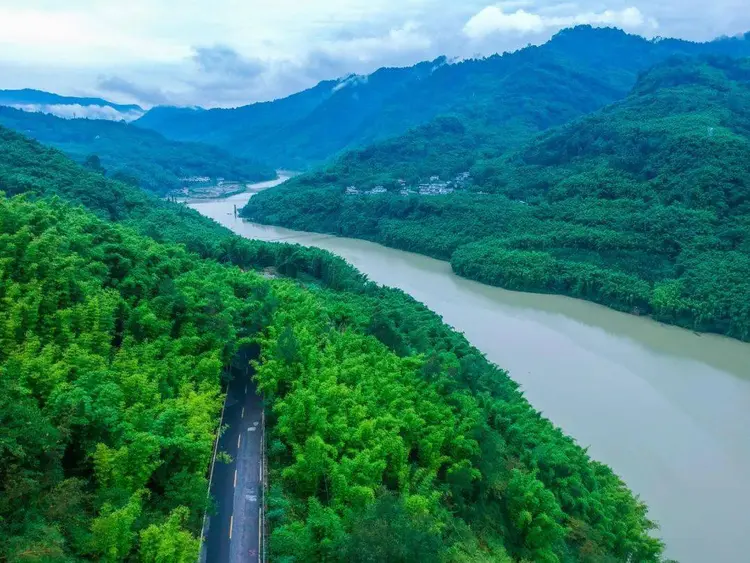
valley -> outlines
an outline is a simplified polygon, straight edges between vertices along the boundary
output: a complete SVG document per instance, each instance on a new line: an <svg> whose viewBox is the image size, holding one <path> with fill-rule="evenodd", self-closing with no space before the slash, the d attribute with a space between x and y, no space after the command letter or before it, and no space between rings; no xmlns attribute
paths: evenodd
<svg viewBox="0 0 750 563"><path fill-rule="evenodd" d="M164 19L157 1L123 10L97 5L78 15L61 9L1 10L12 60L0 49L0 99L0 563L240 563L692 563L745 561L750 550L746 513L750 498L750 243L750 32L710 19L723 11L719 1L690 34L665 12L643 6L581 13L577 4L503 3L481 7L422 2L386 9L378 2L359 8L317 0L293 6L187 6ZM53 28L60 32L28 46L29 33Z"/></svg>
<svg viewBox="0 0 750 563"><path fill-rule="evenodd" d="M192 208L243 236L259 240L293 243L320 248L340 255L375 282L403 290L440 315L444 321L462 333L493 362L507 367L532 404L589 450L593 456L612 466L645 502L662 529L657 534L667 542L667 555L681 562L738 561L750 550L743 513L750 500L750 487L743 473L750 460L746 431L750 426L750 345L723 337L697 334L566 297L511 292L457 277L448 263L368 242L251 223L233 215L234 205L241 207L252 195L242 194L227 199L190 203ZM706 543L705 538L722 535L727 540L719 544Z"/></svg>
<svg viewBox="0 0 750 563"><path fill-rule="evenodd" d="M574 296L702 332L715 332L746 340L750 339L750 311L747 300L750 271L750 170L746 156L750 151L750 126L745 109L750 98L747 61L724 58L673 59L642 74L629 96L600 110L544 133L501 156L482 159L469 168L468 186L427 197L413 191L404 195L398 166L384 165L384 155L405 159L411 152L395 141L345 155L328 168L309 173L251 199L241 214L257 222L364 239L450 261L456 274L509 289ZM362 195L351 194L352 186L365 186L374 177L379 184ZM450 174L466 174L466 163L459 163ZM373 171L388 170L388 177L372 176ZM425 163L418 156L408 161Z"/></svg>

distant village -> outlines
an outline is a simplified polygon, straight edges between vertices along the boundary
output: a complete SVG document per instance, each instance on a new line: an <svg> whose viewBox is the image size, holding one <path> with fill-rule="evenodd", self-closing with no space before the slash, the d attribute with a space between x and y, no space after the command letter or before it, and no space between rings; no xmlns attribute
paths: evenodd
<svg viewBox="0 0 750 563"><path fill-rule="evenodd" d="M399 179L396 181L400 195L421 195L425 196L446 195L454 192L455 190L465 188L471 178L470 172L462 172L456 176L453 180L443 181L440 177L435 175L430 178L429 182L421 183L414 187L408 185L404 179ZM389 190L382 185L378 185L369 190L362 190L353 185L347 187L345 191L345 195L374 195L388 193Z"/></svg>
<svg viewBox="0 0 750 563"><path fill-rule="evenodd" d="M193 176L179 179L182 184L181 188L170 193L171 196L176 197L207 198L209 199L229 196L246 190L246 184L234 181L229 181L220 177L215 179L205 176Z"/></svg>

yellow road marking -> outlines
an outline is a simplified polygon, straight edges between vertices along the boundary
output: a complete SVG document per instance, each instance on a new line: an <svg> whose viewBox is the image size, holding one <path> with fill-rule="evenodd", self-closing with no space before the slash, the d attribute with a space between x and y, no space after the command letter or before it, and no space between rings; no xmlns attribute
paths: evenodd
<svg viewBox="0 0 750 563"><path fill-rule="evenodd" d="M237 447L238 449L240 448L241 434L239 434L238 437Z"/></svg>
<svg viewBox="0 0 750 563"><path fill-rule="evenodd" d="M229 538L231 541L232 536L233 522L233 515L231 515L230 518Z"/></svg>

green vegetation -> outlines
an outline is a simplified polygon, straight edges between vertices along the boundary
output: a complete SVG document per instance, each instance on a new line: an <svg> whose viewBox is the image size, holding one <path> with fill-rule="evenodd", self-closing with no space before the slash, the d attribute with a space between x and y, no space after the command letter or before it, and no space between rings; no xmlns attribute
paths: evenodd
<svg viewBox="0 0 750 563"><path fill-rule="evenodd" d="M61 150L79 163L88 163L91 168L114 178L162 194L183 186L181 178L198 176L248 182L272 179L276 176L274 170L249 157L241 159L213 146L200 144L171 141L157 133L121 122L92 119L65 119L48 114L27 112L7 107L0 107L0 125L16 130Z"/></svg>
<svg viewBox="0 0 750 563"><path fill-rule="evenodd" d="M462 122L471 145L475 143L488 155L520 144L533 135L624 98L632 88L638 73L674 55L717 54L735 56L750 56L750 42L739 38L700 43L669 39L649 40L614 29L595 29L583 26L562 31L546 44L490 57L453 63L441 58L406 68L383 68L368 76L323 82L308 90L283 99L231 109L196 110L175 108L155 108L136 122L173 139L211 143L240 156L257 157L279 168L301 169L323 163L344 150L358 148L405 133L412 128L430 124L436 117L455 117ZM439 160L447 144L459 163L479 156L472 150L467 151L463 138L439 138L429 129L392 142L401 146L386 156L388 149L349 155L346 165L360 168L349 171L354 180L361 181L365 173L370 176L388 175L398 168L398 178L413 172L427 179L438 172L425 165L425 154ZM339 167L340 180L348 172ZM368 177L373 185L383 182Z"/></svg>
<svg viewBox="0 0 750 563"><path fill-rule="evenodd" d="M0 198L0 417L0 558L10 561L193 561L206 490L205 476L218 421L222 369L240 347L255 341L262 347L256 374L266 397L272 491L268 500L272 558L283 561L591 561L660 561L662 546L648 535L653 527L643 506L608 467L591 460L586 452L529 406L511 379L430 311L401 292L374 285L341 260L321 251L241 239L193 212L79 167L57 152L0 127L0 189L13 198ZM251 270L271 265L291 279L264 279Z"/></svg>
<svg viewBox="0 0 750 563"><path fill-rule="evenodd" d="M487 283L520 290L569 294L697 330L718 332L742 339L750 339L750 160L750 123L746 110L750 102L750 62L719 58L697 61L674 59L642 75L632 93L625 100L542 135L517 150L496 158L477 158L471 170L473 185L444 196L401 196L393 190L383 195L345 195L344 184L367 184L366 173L361 182L352 181L348 156L327 171L302 177L253 198L243 214L256 220L302 229L364 238L450 260L456 273Z"/></svg>
<svg viewBox="0 0 750 563"><path fill-rule="evenodd" d="M143 561L160 560L151 554L168 549L181 555L169 561L194 561L206 493L206 467L211 455L221 403L219 375L239 345L267 315L266 288L258 279L210 262L198 262L181 247L165 246L56 201L40 203L2 199L0 205L2 270L0 352L0 411L3 423L0 519L0 549L10 561L67 561L78 555L106 561L124 561L138 544Z"/></svg>

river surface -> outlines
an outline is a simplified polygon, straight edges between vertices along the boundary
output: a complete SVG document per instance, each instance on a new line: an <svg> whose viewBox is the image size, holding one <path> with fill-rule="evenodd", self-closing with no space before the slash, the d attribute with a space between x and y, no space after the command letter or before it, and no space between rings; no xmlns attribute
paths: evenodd
<svg viewBox="0 0 750 563"><path fill-rule="evenodd" d="M252 194L244 193L227 199L192 202L190 206L245 237L302 244L330 250L348 261L377 283L400 288L428 306L519 382L531 403L588 450L594 458L610 465L649 506L651 517L661 524L660 536L667 543L667 555L684 563L737 563L750 561L750 345L722 337L695 333L567 297L512 292L466 280L452 273L449 263L367 242L250 223L233 216L234 205L241 209Z"/></svg>

